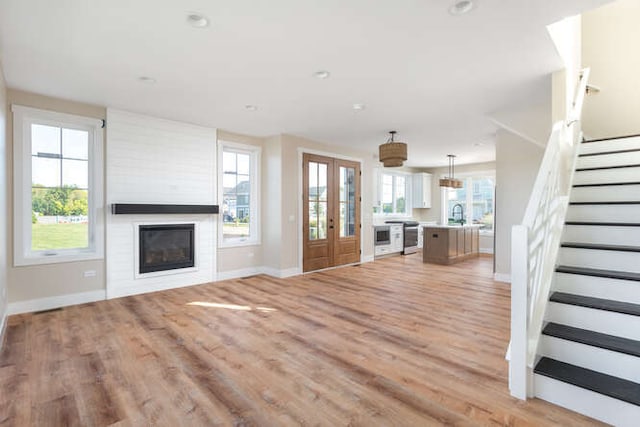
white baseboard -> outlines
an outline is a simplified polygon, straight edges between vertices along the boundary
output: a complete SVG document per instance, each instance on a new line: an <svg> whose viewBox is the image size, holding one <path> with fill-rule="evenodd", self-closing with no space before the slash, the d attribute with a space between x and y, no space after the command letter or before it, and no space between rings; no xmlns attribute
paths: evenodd
<svg viewBox="0 0 640 427"><path fill-rule="evenodd" d="M158 283L136 286L126 287L115 289L107 290L107 299L111 299L142 294L173 289L204 284L209 282L190 283L188 282L183 284L169 283Z"/></svg>
<svg viewBox="0 0 640 427"><path fill-rule="evenodd" d="M479 248L479 253L486 254L494 254L494 250L491 248Z"/></svg>
<svg viewBox="0 0 640 427"><path fill-rule="evenodd" d="M373 262L374 260L374 255L368 255L366 256L362 256L361 259L361 263Z"/></svg>
<svg viewBox="0 0 640 427"><path fill-rule="evenodd" d="M510 274L500 273L494 273L494 280L499 282L510 283L511 283L511 279Z"/></svg>
<svg viewBox="0 0 640 427"><path fill-rule="evenodd" d="M227 271L217 272L216 275L216 281L228 280L251 276L263 273L263 267L251 267L247 268Z"/></svg>
<svg viewBox="0 0 640 427"><path fill-rule="evenodd" d="M297 267L281 270L271 267L262 266L260 271L264 274L278 278L283 278L290 277L302 274L302 271Z"/></svg>
<svg viewBox="0 0 640 427"><path fill-rule="evenodd" d="M0 320L0 352L1 352L4 346L6 333L5 335L7 324L7 319L8 317L7 310L4 310L4 312L1 317Z"/></svg>
<svg viewBox="0 0 640 427"><path fill-rule="evenodd" d="M87 291L86 292L71 294L14 302L8 304L8 314L10 315L33 312L58 308L97 301L106 300L106 290Z"/></svg>

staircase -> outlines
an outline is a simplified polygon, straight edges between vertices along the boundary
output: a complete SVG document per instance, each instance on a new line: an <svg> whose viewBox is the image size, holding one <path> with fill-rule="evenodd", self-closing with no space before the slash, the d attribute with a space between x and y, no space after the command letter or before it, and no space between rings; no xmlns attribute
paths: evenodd
<svg viewBox="0 0 640 427"><path fill-rule="evenodd" d="M611 424L622 426L640 426L640 136L635 136L585 142L581 144L550 297L544 319L545 323L539 343L533 381L535 396Z"/></svg>

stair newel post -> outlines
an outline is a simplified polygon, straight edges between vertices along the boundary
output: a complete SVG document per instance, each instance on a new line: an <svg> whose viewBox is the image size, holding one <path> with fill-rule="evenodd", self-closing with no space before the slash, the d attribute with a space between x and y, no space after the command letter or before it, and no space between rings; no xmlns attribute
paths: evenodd
<svg viewBox="0 0 640 427"><path fill-rule="evenodd" d="M512 396L525 400L532 395L532 370L527 366L528 354L528 342L529 284L529 273L528 269L529 255L528 228L523 225L516 225L512 227L511 276L511 332L509 378L509 387Z"/></svg>

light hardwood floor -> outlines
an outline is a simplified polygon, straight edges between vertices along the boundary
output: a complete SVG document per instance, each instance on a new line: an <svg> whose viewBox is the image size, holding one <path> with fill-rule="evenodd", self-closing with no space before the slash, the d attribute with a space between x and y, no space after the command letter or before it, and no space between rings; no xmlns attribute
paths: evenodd
<svg viewBox="0 0 640 427"><path fill-rule="evenodd" d="M0 357L0 425L30 426L179 425L269 426L292 425L426 426L443 424L462 425L596 425L594 421L539 400L517 401L509 396L505 355L509 337L509 286L492 280L490 257L448 266L423 264L418 254L285 279L257 276L76 306L53 312L13 316L9 320L6 345Z"/></svg>

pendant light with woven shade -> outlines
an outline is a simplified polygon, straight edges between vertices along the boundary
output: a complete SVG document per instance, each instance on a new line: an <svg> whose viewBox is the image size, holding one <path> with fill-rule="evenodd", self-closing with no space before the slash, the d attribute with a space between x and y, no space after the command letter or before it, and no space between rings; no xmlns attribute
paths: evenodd
<svg viewBox="0 0 640 427"><path fill-rule="evenodd" d="M459 180L460 179L455 179L454 175L455 171L454 163L455 155L450 154L447 155L449 164L448 167L448 176L444 178L439 180L439 184L441 187L458 188L463 188L463 181Z"/></svg>
<svg viewBox="0 0 640 427"><path fill-rule="evenodd" d="M395 141L395 137L396 131L390 131L390 136L386 143L379 145L379 160L383 163L384 167L395 167L402 166L403 162L407 160L407 144L402 142Z"/></svg>

